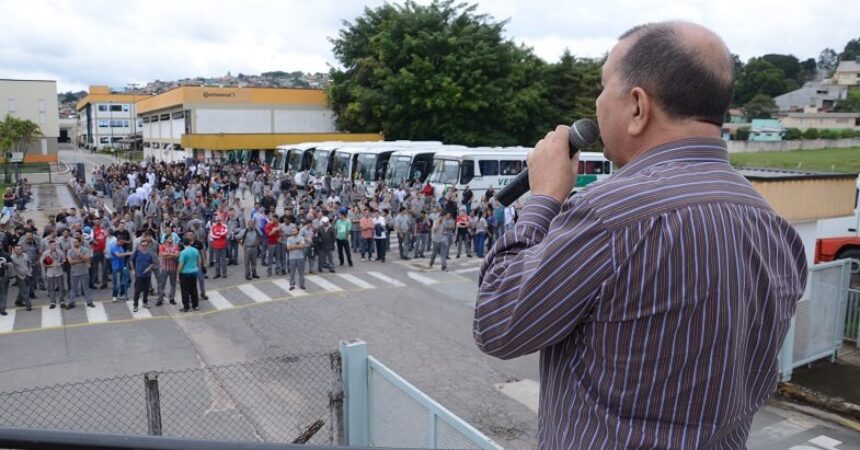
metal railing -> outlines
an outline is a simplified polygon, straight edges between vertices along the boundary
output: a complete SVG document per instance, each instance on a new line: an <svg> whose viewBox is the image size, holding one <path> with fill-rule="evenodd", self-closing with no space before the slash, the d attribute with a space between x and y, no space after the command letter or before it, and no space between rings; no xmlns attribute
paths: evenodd
<svg viewBox="0 0 860 450"><path fill-rule="evenodd" d="M333 387L340 384L340 364L334 365L337 354L322 353L278 357L227 365L120 376L10 392L0 393L0 426L36 429L47 429L131 435L161 435L174 437L259 442L307 442L317 444L335 443L343 424L335 422L342 406L332 395Z"/></svg>
<svg viewBox="0 0 860 450"><path fill-rule="evenodd" d="M834 360L843 343L846 320L846 305L850 280L851 260L839 260L813 266L810 270L809 287L809 296L798 302L794 316L779 355L779 368L780 376L783 381L790 381L793 369L820 359L827 358Z"/></svg>
<svg viewBox="0 0 860 450"><path fill-rule="evenodd" d="M366 343L360 341L341 342L341 349L345 395L345 417L347 441L350 446L417 448L475 449L500 450L500 446L485 435L428 396L367 353Z"/></svg>
<svg viewBox="0 0 860 450"><path fill-rule="evenodd" d="M860 348L860 290L849 289L847 298L845 322L844 336L844 340L853 342L855 346Z"/></svg>

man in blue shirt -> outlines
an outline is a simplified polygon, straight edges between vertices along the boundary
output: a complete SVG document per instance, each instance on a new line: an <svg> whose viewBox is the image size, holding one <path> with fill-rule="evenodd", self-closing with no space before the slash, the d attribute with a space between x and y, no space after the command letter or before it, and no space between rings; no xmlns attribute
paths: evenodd
<svg viewBox="0 0 860 450"><path fill-rule="evenodd" d="M151 273L154 266L155 258L149 247L150 243L148 239L144 238L132 255L131 260L131 267L135 276L135 280L133 302L133 311L138 312L138 302L141 292L143 293L143 307L149 309L148 300L148 296L150 288L151 277Z"/></svg>
<svg viewBox="0 0 860 450"><path fill-rule="evenodd" d="M126 257L130 256L132 252L126 252L122 244L118 240L110 247L109 251L111 255L112 281L112 301L116 302L120 299L127 300L127 287L125 278L126 262Z"/></svg>
<svg viewBox="0 0 860 450"><path fill-rule="evenodd" d="M180 287L183 306L182 312L189 312L191 307L195 311L199 310L198 304L197 279L199 268L200 252L186 239L185 245L178 258L178 271L180 275Z"/></svg>

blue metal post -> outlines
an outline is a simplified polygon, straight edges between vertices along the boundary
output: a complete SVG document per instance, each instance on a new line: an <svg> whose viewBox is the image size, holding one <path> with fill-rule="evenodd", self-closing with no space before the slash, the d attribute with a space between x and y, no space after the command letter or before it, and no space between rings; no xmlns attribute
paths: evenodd
<svg viewBox="0 0 860 450"><path fill-rule="evenodd" d="M793 363L795 335L795 317L792 316L789 329L786 335L781 349L778 358L780 381L787 382L791 381L791 378L793 370Z"/></svg>
<svg viewBox="0 0 860 450"><path fill-rule="evenodd" d="M366 342L359 340L341 341L340 350L342 357L342 365L344 385L345 418L347 446L368 446L368 417L369 413L368 402L368 366L367 361L368 355Z"/></svg>

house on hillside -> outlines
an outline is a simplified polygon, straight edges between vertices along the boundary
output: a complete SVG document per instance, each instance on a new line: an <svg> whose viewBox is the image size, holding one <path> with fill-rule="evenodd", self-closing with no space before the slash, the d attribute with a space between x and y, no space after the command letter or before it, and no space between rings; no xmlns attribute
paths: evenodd
<svg viewBox="0 0 860 450"><path fill-rule="evenodd" d="M847 129L860 130L860 113L790 113L781 119L782 125L787 128L797 128L803 130L810 128L821 129Z"/></svg>
<svg viewBox="0 0 860 450"><path fill-rule="evenodd" d="M786 129L777 119L753 119L750 128L749 141L770 142L777 141L781 141Z"/></svg>
<svg viewBox="0 0 860 450"><path fill-rule="evenodd" d="M834 75L834 79L837 84L843 86L860 86L860 55L854 60L841 61L836 70Z"/></svg>
<svg viewBox="0 0 860 450"><path fill-rule="evenodd" d="M826 112L831 111L837 102L847 97L848 87L836 83L832 80L817 80L807 82L799 89L774 97L774 100L780 113L793 112Z"/></svg>

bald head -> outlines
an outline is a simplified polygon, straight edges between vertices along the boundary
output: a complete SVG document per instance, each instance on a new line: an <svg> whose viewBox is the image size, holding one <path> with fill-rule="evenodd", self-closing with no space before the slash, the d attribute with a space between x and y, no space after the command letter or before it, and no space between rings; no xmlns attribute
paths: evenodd
<svg viewBox="0 0 860 450"><path fill-rule="evenodd" d="M636 26L619 37L627 50L618 62L618 74L626 90L638 86L645 90L671 119L690 119L721 126L732 95L734 80L732 56L720 37L705 27L687 22L673 21Z"/></svg>

